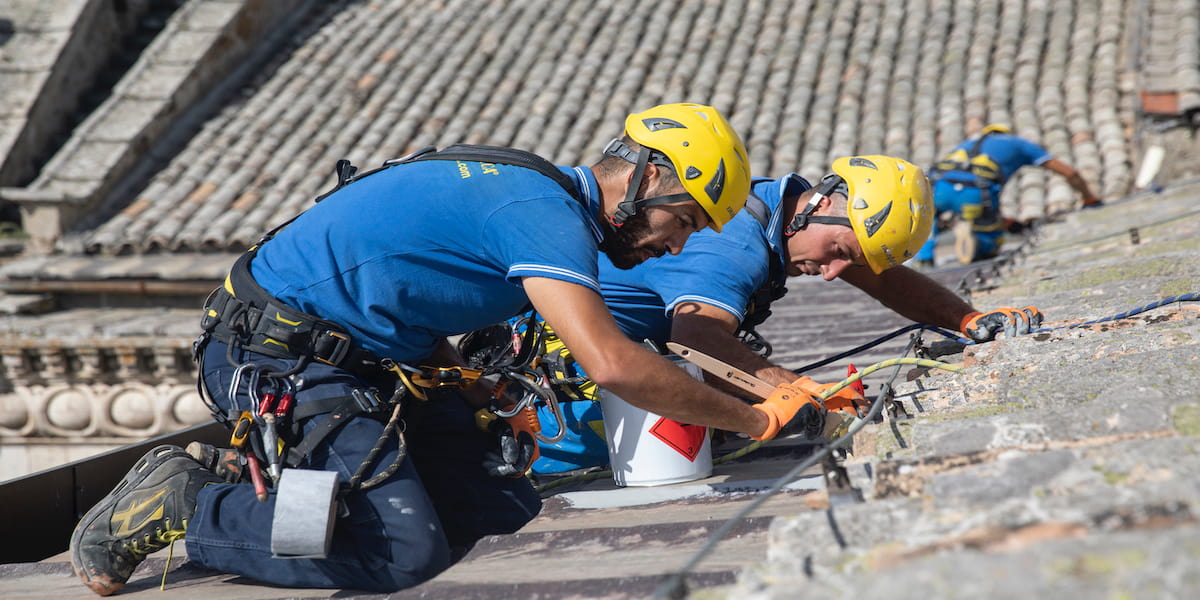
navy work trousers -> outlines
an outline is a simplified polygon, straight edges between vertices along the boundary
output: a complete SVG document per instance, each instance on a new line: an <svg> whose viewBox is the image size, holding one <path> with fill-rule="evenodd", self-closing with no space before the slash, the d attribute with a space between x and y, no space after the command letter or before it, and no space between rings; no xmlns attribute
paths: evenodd
<svg viewBox="0 0 1200 600"><path fill-rule="evenodd" d="M204 567L288 587L344 588L388 592L415 586L445 570L483 536L515 532L539 513L541 500L525 478L494 478L481 467L483 453L496 443L474 425L472 410L453 392L443 392L424 403L408 397L404 421L409 455L397 473L380 485L346 495L344 502L349 514L337 518L327 558L272 558L270 543L275 497L273 489L267 502L259 502L250 483L208 485L199 493L197 509L185 535L189 559ZM383 431L383 420L360 416L350 420L325 439L299 468L335 471L341 482L348 482ZM320 399L350 395L353 388L361 388L368 384L343 370L317 362L303 369L297 405ZM214 400L226 412L230 407L228 392L235 367L226 359L226 345L212 340L204 350L203 379ZM294 363L238 350L233 358L279 372ZM395 457L398 449L393 437L366 478L384 469ZM242 410L249 406L246 385L239 385L237 403ZM306 432L327 415L317 415L302 423ZM392 390L378 390L385 400Z"/></svg>

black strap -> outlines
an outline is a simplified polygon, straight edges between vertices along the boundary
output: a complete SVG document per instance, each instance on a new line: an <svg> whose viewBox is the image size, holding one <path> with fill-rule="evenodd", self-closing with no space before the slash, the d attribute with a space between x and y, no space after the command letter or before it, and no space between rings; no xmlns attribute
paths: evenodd
<svg viewBox="0 0 1200 600"><path fill-rule="evenodd" d="M839 225L853 228L848 218L844 217L816 216L812 215L821 199L828 196L836 191L849 195L844 179L835 174L829 174L824 177L815 189L813 194L804 209L794 216L793 220L785 227L783 234L785 238L790 237L813 223Z"/></svg>
<svg viewBox="0 0 1200 600"><path fill-rule="evenodd" d="M315 425L313 429L306 433L298 444L288 449L285 463L291 467L297 466L328 436L351 419L363 412L355 402L349 397L341 397L332 399L337 402L331 411ZM302 404L296 407L297 413L294 418L298 423L300 419L299 410L312 402Z"/></svg>
<svg viewBox="0 0 1200 600"><path fill-rule="evenodd" d="M487 163L504 164L533 170L553 180L577 201L586 205L586 201L580 194L573 180L550 162L534 153L513 148L465 144L456 144L439 151L432 146L425 147L404 157L387 160L380 167L358 174L359 169L348 160L342 159L336 161L334 171L337 181L334 187L313 200L316 204L348 185L393 166L423 160L457 160ZM258 247L273 238L277 233L297 219L303 211L266 232L254 246Z"/></svg>
<svg viewBox="0 0 1200 600"><path fill-rule="evenodd" d="M529 169L537 172L553 180L571 196L581 203L585 202L573 180L550 162L536 154L522 150L512 148L465 144L456 144L439 151L423 152L411 157L403 162L412 162L424 160L450 160L502 164Z"/></svg>
<svg viewBox="0 0 1200 600"><path fill-rule="evenodd" d="M762 226L764 230L768 228L770 217L770 210L766 203L753 194L748 194L745 205L743 209L753 217Z"/></svg>
<svg viewBox="0 0 1200 600"><path fill-rule="evenodd" d="M381 372L379 357L355 343L346 329L338 324L295 309L271 296L252 277L248 265L257 252L256 248L243 254L231 268L227 284L214 290L205 304L201 327L215 338L227 344L276 358L284 359L315 360L343 368L355 374L377 374ZM297 369L302 368L302 363L297 363Z"/></svg>

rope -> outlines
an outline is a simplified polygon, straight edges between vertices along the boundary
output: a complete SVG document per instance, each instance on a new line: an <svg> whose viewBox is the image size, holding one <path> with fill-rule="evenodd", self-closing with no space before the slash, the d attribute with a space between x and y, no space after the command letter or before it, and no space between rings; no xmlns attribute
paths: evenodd
<svg viewBox="0 0 1200 600"><path fill-rule="evenodd" d="M1110 316L1082 323L1051 328L1041 328L1030 332L1032 333L1039 333L1086 326L1094 324L1127 318L1168 304L1180 302L1200 300L1200 293L1195 292L1171 297L1148 304L1144 306Z"/></svg>
<svg viewBox="0 0 1200 600"><path fill-rule="evenodd" d="M924 324L913 324L901 328L871 341L838 354L801 367L794 371L799 374L824 366L867 350L907 332L919 329L936 333L954 341L968 345L974 345L980 343L935 326ZM1042 328L1030 331L1032 333L1041 333L1062 329L1079 327L1126 318L1172 303L1200 300L1200 293L1189 293L1168 298L1151 303L1144 306L1103 318L1082 323L1052 328Z"/></svg>
<svg viewBox="0 0 1200 600"><path fill-rule="evenodd" d="M871 341L838 354L804 366L794 370L798 375L810 370L821 367L869 349L909 331L920 329L933 332L953 340L961 342L967 341L955 334L935 326L919 323L906 326Z"/></svg>

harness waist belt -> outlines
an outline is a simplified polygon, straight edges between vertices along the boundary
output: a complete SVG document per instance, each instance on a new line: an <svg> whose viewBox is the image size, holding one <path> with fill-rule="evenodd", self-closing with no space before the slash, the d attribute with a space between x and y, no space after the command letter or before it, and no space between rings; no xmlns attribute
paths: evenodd
<svg viewBox="0 0 1200 600"><path fill-rule="evenodd" d="M382 369L378 357L357 345L345 328L336 323L296 310L270 295L250 276L249 263L255 254L253 250L242 255L234 264L224 286L215 289L205 302L201 327L216 339L230 345L276 358L287 359L310 358L355 372L378 372Z"/></svg>

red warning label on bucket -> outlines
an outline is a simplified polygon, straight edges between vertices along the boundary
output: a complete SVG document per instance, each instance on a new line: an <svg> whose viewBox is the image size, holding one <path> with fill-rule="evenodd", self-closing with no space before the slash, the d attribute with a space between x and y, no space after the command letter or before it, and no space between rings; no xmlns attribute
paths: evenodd
<svg viewBox="0 0 1200 600"><path fill-rule="evenodd" d="M704 439L707 434L707 427L687 424L661 417L658 421L648 429L650 433L684 456L690 461L694 462L703 446Z"/></svg>

